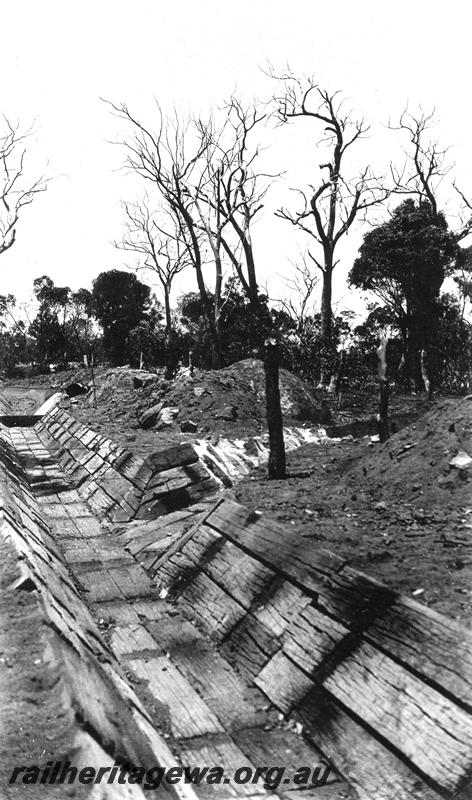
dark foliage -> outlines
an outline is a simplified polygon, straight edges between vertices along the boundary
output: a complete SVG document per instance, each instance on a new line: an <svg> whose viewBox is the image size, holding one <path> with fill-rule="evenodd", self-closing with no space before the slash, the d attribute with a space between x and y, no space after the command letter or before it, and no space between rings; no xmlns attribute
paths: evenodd
<svg viewBox="0 0 472 800"><path fill-rule="evenodd" d="M103 343L106 354L113 364L119 365L127 362L127 340L130 333L138 324L146 319L150 305L150 288L139 281L135 275L128 272L116 270L101 273L94 281L91 301L93 312L99 321L103 329Z"/></svg>

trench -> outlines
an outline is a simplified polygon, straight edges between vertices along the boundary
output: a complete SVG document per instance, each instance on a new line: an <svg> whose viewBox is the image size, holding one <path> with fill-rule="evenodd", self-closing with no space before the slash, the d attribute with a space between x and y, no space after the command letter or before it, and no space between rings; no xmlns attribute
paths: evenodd
<svg viewBox="0 0 472 800"><path fill-rule="evenodd" d="M80 423L52 403L25 425L16 424L8 400L1 410L7 424L0 424L0 494L3 503L2 537L16 566L4 596L12 608L18 600L17 629L28 631L25 616L34 614L43 633L31 652L46 687L63 687L54 693L56 714L45 720L40 712L30 720L37 738L53 743L61 732L61 749L78 766L121 764L131 767L222 766L229 783L194 786L182 783L144 791L141 785L109 786L104 797L145 797L170 793L183 797L254 797L364 799L457 797L471 764L472 719L465 707L471 684L472 641L469 633L409 600L407 604L385 586L352 570L333 554L308 551L306 543L289 541L279 526L225 498L223 488L266 456L264 440L247 452L244 442L182 444L141 456L124 449ZM304 765L328 780L324 786L288 784L238 783L233 780L235 769L283 765L288 776ZM34 701L27 675L20 669L9 687L6 704L14 725L15 695ZM291 447L322 434L301 429L286 432ZM2 749L19 747L14 729L3 734ZM453 650L465 660L465 668L449 667ZM438 648L433 633L441 628L447 653ZM58 757L51 744L37 761ZM80 787L81 797L95 796L88 787ZM418 652L418 625L424 642ZM422 697L423 717L418 711L418 697ZM392 694L392 680L398 683L397 695Z"/></svg>

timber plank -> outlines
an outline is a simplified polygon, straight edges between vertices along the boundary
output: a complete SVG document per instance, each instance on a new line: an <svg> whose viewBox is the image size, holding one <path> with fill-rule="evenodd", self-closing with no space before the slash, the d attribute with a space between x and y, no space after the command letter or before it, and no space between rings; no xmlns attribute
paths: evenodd
<svg viewBox="0 0 472 800"><path fill-rule="evenodd" d="M154 575L164 588L171 588L173 581L180 576L181 572L199 568L201 558L207 550L213 548L215 543L222 538L210 529L204 527L203 524L214 506L213 505L202 515L198 514L196 522L182 532L182 537L176 540L156 562L153 566ZM171 579L169 580L169 561L174 561L170 570ZM196 543L198 544L197 553L194 552ZM162 575L164 565L166 569ZM188 543L189 547L185 547Z"/></svg>
<svg viewBox="0 0 472 800"><path fill-rule="evenodd" d="M199 626L210 636L218 640L224 637L246 613L246 609L216 584L204 573L199 573L191 583L186 587L179 600L179 608L184 609L184 613L197 621Z"/></svg>
<svg viewBox="0 0 472 800"><path fill-rule="evenodd" d="M210 578L221 586L236 600L248 609L263 590L274 578L274 572L260 562L243 552L231 542L225 541L215 554L204 564L203 569Z"/></svg>
<svg viewBox="0 0 472 800"><path fill-rule="evenodd" d="M87 593L88 602L94 603L112 600L131 599L155 595L155 588L142 568L136 564L132 564L96 570L84 570L77 569L79 579Z"/></svg>
<svg viewBox="0 0 472 800"><path fill-rule="evenodd" d="M307 595L296 586L288 581L284 581L280 584L274 583L273 589L264 601L254 607L252 612L256 619L276 636L282 636L292 625L304 608L310 604L311 600Z"/></svg>
<svg viewBox="0 0 472 800"><path fill-rule="evenodd" d="M158 657L146 659L134 658L129 660L130 666L140 678L148 681L149 690L159 702L169 706L173 736L177 738L187 738L214 733L223 732L223 727L217 718L167 657Z"/></svg>
<svg viewBox="0 0 472 800"><path fill-rule="evenodd" d="M445 795L438 793L432 788L406 763L393 753L373 735L335 703L324 690L317 688L304 698L297 711L298 716L304 724L307 732L319 748L332 759L338 770L348 778L358 800L438 800ZM292 800L296 800L298 793L291 793Z"/></svg>
<svg viewBox="0 0 472 800"><path fill-rule="evenodd" d="M135 710L133 710L132 715L133 720L148 740L151 749L154 756L154 765L158 765L168 769L181 766L179 761L172 752L163 737L157 733L148 720ZM170 787L173 793L181 800L198 800L198 796L192 786L182 781Z"/></svg>
<svg viewBox="0 0 472 800"><path fill-rule="evenodd" d="M103 529L98 520L89 513L87 516L75 516L74 514L73 520L81 536L89 538L103 535Z"/></svg>
<svg viewBox="0 0 472 800"><path fill-rule="evenodd" d="M317 594L323 587L323 578L344 565L343 560L332 554L322 550L316 552L316 558L312 552L309 561L301 548L302 543L306 550L306 541L294 540L287 536L286 532L282 527L259 514L231 501L227 500L212 512L207 521L207 525L212 527L222 535L273 569L295 579L305 588Z"/></svg>
<svg viewBox="0 0 472 800"><path fill-rule="evenodd" d="M467 706L472 706L472 631L457 623L412 600L402 597L381 616L372 623L365 633L365 638L373 644L436 683Z"/></svg>
<svg viewBox="0 0 472 800"><path fill-rule="evenodd" d="M344 781L342 782L329 783L324 786L316 786L312 789L301 789L289 791L279 791L278 796L285 800L358 800L358 796L354 789ZM376 796L375 800L379 800ZM372 797L370 800L374 800Z"/></svg>
<svg viewBox="0 0 472 800"><path fill-rule="evenodd" d="M244 754L255 764L259 766L275 767L279 766L285 769L284 777L288 780L279 787L274 787L275 791L283 786L287 788L297 789L297 784L292 784L291 780L301 766L309 768L312 772L310 778L316 780L325 779L326 783L333 783L342 779L328 763L327 759L306 740L292 730L276 729L266 731L258 729L249 729L233 733L233 738ZM303 785L299 785L298 789L303 790ZM309 784L305 788L311 788ZM313 774L316 769L317 773Z"/></svg>
<svg viewBox="0 0 472 800"><path fill-rule="evenodd" d="M110 641L110 647L118 658L122 657L126 654L134 654L144 650L148 651L157 649L156 641L141 624L138 618L136 623L132 624L118 626L113 629Z"/></svg>
<svg viewBox="0 0 472 800"><path fill-rule="evenodd" d="M266 711L267 701L257 688L248 686L230 665L200 633L196 627L183 617L163 617L150 628L158 642L173 663L207 704L227 730L233 730L265 724L271 720Z"/></svg>
<svg viewBox="0 0 472 800"><path fill-rule="evenodd" d="M114 568L109 571L114 581L119 585L123 595L127 598L143 597L155 594L155 586L149 578L146 573L140 565L134 563L133 565Z"/></svg>
<svg viewBox="0 0 472 800"><path fill-rule="evenodd" d="M94 603L112 600L121 600L124 596L119 587L108 572L104 570L91 570L89 571L78 571L78 578L87 593L87 603Z"/></svg>
<svg viewBox="0 0 472 800"><path fill-rule="evenodd" d="M207 525L212 527L225 537L237 544L244 550L293 581L316 599L321 607L344 623L366 626L373 617L379 614L395 600L397 595L380 582L346 566L345 562L334 554L322 549L314 549L311 543L300 537L295 539L287 537L285 529L276 523L228 499L212 512L207 521Z"/></svg>
<svg viewBox="0 0 472 800"><path fill-rule="evenodd" d="M211 767L220 765L224 770L225 776L228 782L217 785L208 784L203 781L196 789L198 796L204 800L219 800L223 798L258 796L268 800L269 795L263 787L261 779L256 783L239 784L232 780L236 770L248 766L254 774L255 766L244 754L234 741L228 734L210 739L203 739L190 742L180 742L182 763L192 766L199 765Z"/></svg>
<svg viewBox="0 0 472 800"><path fill-rule="evenodd" d="M292 662L287 657L282 651L278 651L264 667L254 680L255 683L273 703L285 713L290 712L314 687L313 681Z"/></svg>
<svg viewBox="0 0 472 800"><path fill-rule="evenodd" d="M472 718L450 700L367 643L362 643L353 653L343 660L324 682L324 687L406 757L424 774L449 791L455 790L469 772L472 759Z"/></svg>
<svg viewBox="0 0 472 800"><path fill-rule="evenodd" d="M247 615L239 622L223 645L222 649L227 657L231 659L245 676L253 678L282 646L285 639L285 631L289 636L293 621L305 606L311 604L311 598L302 592L299 588L288 581L279 582L275 581L266 593L266 597L254 603Z"/></svg>
<svg viewBox="0 0 472 800"><path fill-rule="evenodd" d="M168 609L167 604L163 601L156 601L136 600L130 602L122 599L116 600L99 602L91 605L91 609L95 617L100 620L107 620L118 625L145 623L151 631L148 624L160 619L165 614Z"/></svg>
<svg viewBox="0 0 472 800"><path fill-rule="evenodd" d="M302 609L293 621L285 639L283 647L284 653L307 673L311 673L332 657L333 651L338 649L341 643L348 640L350 633L349 629L331 618L323 614L316 608L311 606Z"/></svg>
<svg viewBox="0 0 472 800"><path fill-rule="evenodd" d="M231 631L229 635L221 646L221 652L228 661L235 666L242 676L251 681L271 658L282 646L281 637L276 637L251 614L246 614Z"/></svg>
<svg viewBox="0 0 472 800"><path fill-rule="evenodd" d="M188 443L174 445L151 454L146 458L145 463L153 472L159 472L166 469L192 463L198 461L198 455L192 445Z"/></svg>

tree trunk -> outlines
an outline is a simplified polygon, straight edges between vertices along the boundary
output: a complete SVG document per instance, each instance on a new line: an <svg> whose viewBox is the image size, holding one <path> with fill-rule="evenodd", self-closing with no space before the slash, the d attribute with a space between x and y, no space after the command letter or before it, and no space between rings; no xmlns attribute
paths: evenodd
<svg viewBox="0 0 472 800"><path fill-rule="evenodd" d="M222 354L221 327L220 323L221 319L221 298L223 282L223 271L220 253L219 244L214 250L216 274L214 300L214 314L215 336L215 347L214 364L217 369L221 368L223 359Z"/></svg>
<svg viewBox="0 0 472 800"><path fill-rule="evenodd" d="M411 393L411 358L409 344L408 331L407 324L399 324L402 342L402 352L400 362L398 368L398 378L399 382L403 387L406 393Z"/></svg>
<svg viewBox="0 0 472 800"><path fill-rule="evenodd" d="M218 339L215 327L213 304L208 295L203 275L202 260L200 248L194 222L191 216L187 210L179 207L177 211L182 214L184 220L188 228L192 244L191 251L191 256L194 268L195 268L198 288L205 316L209 326L210 335L215 351L218 351Z"/></svg>
<svg viewBox="0 0 472 800"><path fill-rule="evenodd" d="M164 285L165 317L166 321L165 334L165 343L166 359L165 374L164 376L166 380L172 380L175 374L176 362L173 344L173 332L170 299L170 286Z"/></svg>
<svg viewBox="0 0 472 800"><path fill-rule="evenodd" d="M323 272L323 279L321 305L321 343L320 366L320 386L328 386L332 370L332 351L333 347L332 338L332 265L327 263Z"/></svg>
<svg viewBox="0 0 472 800"><path fill-rule="evenodd" d="M270 338L265 341L265 357L264 362L266 390L266 409L270 448L268 467L268 474L270 479L282 479L286 477L285 449L283 431L283 423L280 399L279 376L279 355L277 343L274 339Z"/></svg>
<svg viewBox="0 0 472 800"><path fill-rule="evenodd" d="M389 390L387 372L387 347L388 339L383 338L377 351L379 362L378 381L379 379L379 419L378 426L380 442L385 442L389 437L388 414L388 410Z"/></svg>

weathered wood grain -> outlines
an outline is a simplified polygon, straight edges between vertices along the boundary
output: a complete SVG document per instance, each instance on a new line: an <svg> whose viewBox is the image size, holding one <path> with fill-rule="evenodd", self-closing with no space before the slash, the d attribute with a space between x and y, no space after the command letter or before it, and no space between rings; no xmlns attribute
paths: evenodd
<svg viewBox="0 0 472 800"><path fill-rule="evenodd" d="M333 759L335 765L348 780L355 791L357 800L438 800L445 795L427 785L420 775L414 771L408 763L401 759L369 731L334 702L324 690L317 688L304 698L302 704L298 707L297 714L314 743L329 757Z"/></svg>
<svg viewBox="0 0 472 800"><path fill-rule="evenodd" d="M424 606L402 596L368 627L365 636L368 641L414 670L420 675L432 681L468 707L472 708L472 631Z"/></svg>
<svg viewBox="0 0 472 800"><path fill-rule="evenodd" d="M157 643L141 624L138 617L134 624L116 626L112 631L110 641L110 647L117 657L123 657L124 655L135 654L141 651L151 651L157 649Z"/></svg>
<svg viewBox="0 0 472 800"><path fill-rule="evenodd" d="M235 783L232 779L236 770L248 766L254 774L255 765L247 758L234 741L227 733L221 736L181 744L181 760L186 764L193 765L223 766L228 783L220 785L213 785L202 782L196 789L198 796L205 800L216 800L222 798L261 796L268 799L270 794L263 788L261 779L257 784L250 783L244 784Z"/></svg>
<svg viewBox="0 0 472 800"><path fill-rule="evenodd" d="M184 613L196 621L199 627L216 640L221 640L246 613L246 609L229 595L219 586L212 581L206 574L201 572L185 588L179 600L179 607L183 609Z"/></svg>
<svg viewBox="0 0 472 800"><path fill-rule="evenodd" d="M296 784L290 783L293 777L302 766L307 767L312 771L311 778L315 780L325 779L327 784L342 780L336 772L313 746L301 735L297 735L293 730L283 729L275 729L263 731L259 729L239 730L233 734L233 738L242 751L254 764L260 766L284 768L286 783L282 780L280 786L274 787L274 791L278 792L282 789L297 788ZM303 791L303 786L299 785L298 789ZM306 789L313 788L307 785Z"/></svg>
<svg viewBox="0 0 472 800"><path fill-rule="evenodd" d="M150 627L155 637L172 662L184 676L228 731L257 726L263 726L275 718L266 712L267 700L254 686L248 686L229 664L202 635L194 625L179 616L163 617Z"/></svg>
<svg viewBox="0 0 472 800"><path fill-rule="evenodd" d="M167 657L156 657L144 660L139 658L130 659L129 664L138 677L147 681L151 693L159 702L169 706L172 729L173 735L177 738L189 738L206 734L223 732L223 727L217 718Z"/></svg>
<svg viewBox="0 0 472 800"><path fill-rule="evenodd" d="M413 763L419 770L445 789L451 791L457 788L470 771L472 760L472 717L447 698L367 643L362 643L352 654L345 658L324 682L324 687L348 709L355 714Z"/></svg>
<svg viewBox="0 0 472 800"><path fill-rule="evenodd" d="M286 713L290 712L314 687L313 681L291 661L287 657L280 649L263 668L253 681L276 706Z"/></svg>

